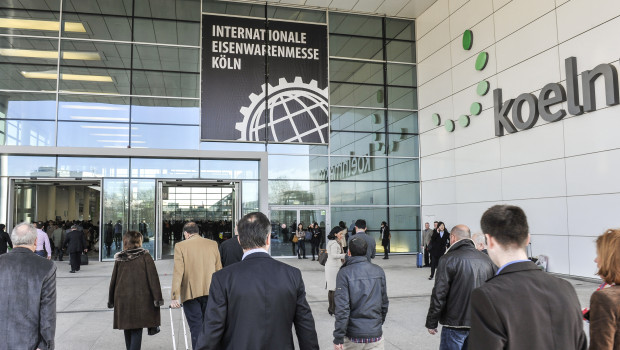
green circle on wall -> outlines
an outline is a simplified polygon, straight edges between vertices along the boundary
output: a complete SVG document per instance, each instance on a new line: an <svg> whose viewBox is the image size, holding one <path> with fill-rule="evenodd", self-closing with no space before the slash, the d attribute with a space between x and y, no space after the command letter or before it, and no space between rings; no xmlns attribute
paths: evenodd
<svg viewBox="0 0 620 350"><path fill-rule="evenodd" d="M463 35L462 41L463 49L465 50L469 50L472 48L473 42L473 32L470 30L466 30Z"/></svg>
<svg viewBox="0 0 620 350"><path fill-rule="evenodd" d="M470 111L471 115L478 115L481 113L482 109L481 103L475 102L470 106Z"/></svg>
<svg viewBox="0 0 620 350"><path fill-rule="evenodd" d="M453 132L455 128L455 124L453 120L446 120L445 125L445 129L449 132Z"/></svg>
<svg viewBox="0 0 620 350"><path fill-rule="evenodd" d="M433 123L435 126L439 126L441 123L441 119L439 115L440 114L434 113L432 116Z"/></svg>
<svg viewBox="0 0 620 350"><path fill-rule="evenodd" d="M477 93L479 96L483 96L487 94L490 88L490 83L487 81L482 81L478 83L477 88Z"/></svg>
<svg viewBox="0 0 620 350"><path fill-rule="evenodd" d="M487 52L481 52L478 56L475 63L475 69L479 71L483 70L486 66L488 62L488 57L489 57Z"/></svg>
<svg viewBox="0 0 620 350"><path fill-rule="evenodd" d="M465 127L469 126L470 122L470 117L466 115L461 115L458 120L459 124L463 127Z"/></svg>

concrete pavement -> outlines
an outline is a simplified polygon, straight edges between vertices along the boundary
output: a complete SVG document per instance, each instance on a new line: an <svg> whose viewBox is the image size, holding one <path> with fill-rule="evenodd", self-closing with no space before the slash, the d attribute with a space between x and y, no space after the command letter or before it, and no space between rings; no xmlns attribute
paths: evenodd
<svg viewBox="0 0 620 350"><path fill-rule="evenodd" d="M67 262L56 262L58 267L57 282L57 322L56 341L58 350L111 349L124 349L123 331L112 329L112 310L107 308L108 289L113 263L92 262L75 274L68 273L70 269ZM384 329L387 350L396 349L437 349L439 345L439 335L432 336L426 331L424 325L434 281L427 280L431 270L427 268L419 269L415 267L415 256L401 255L384 260L379 257L373 261L385 269L390 306ZM307 293L307 298L314 316L321 349L332 349L332 333L335 319L327 314L327 293L324 280L324 268L317 261L292 259L287 258L282 261L298 268L302 271ZM173 260L156 261L160 277L165 303L161 313L162 323L160 334L153 336L143 335L143 349L172 349L170 318L168 307L170 300L170 290L173 266ZM575 287L583 307L588 304L590 295L597 287L597 283L574 280L569 280ZM173 310L173 320L178 349L184 349L183 334L180 310Z"/></svg>

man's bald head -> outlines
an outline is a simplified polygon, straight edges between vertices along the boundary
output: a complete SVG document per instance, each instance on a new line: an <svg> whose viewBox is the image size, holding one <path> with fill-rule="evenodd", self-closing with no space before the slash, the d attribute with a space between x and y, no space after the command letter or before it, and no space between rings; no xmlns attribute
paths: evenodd
<svg viewBox="0 0 620 350"><path fill-rule="evenodd" d="M468 226L461 224L453 227L451 231L451 235L452 235L456 238L456 242L457 241L464 239L470 239L471 237L471 232Z"/></svg>

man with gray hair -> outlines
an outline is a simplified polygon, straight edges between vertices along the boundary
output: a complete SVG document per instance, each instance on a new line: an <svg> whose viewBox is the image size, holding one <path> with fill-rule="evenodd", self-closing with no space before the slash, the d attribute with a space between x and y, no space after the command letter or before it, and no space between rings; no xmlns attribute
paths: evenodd
<svg viewBox="0 0 620 350"><path fill-rule="evenodd" d="M56 325L56 267L52 261L38 257L34 252L37 245L37 230L31 224L21 223L14 228L11 235L14 248L11 252L0 256L0 286L3 286L0 295L0 336L2 349L30 349L53 350Z"/></svg>
<svg viewBox="0 0 620 350"><path fill-rule="evenodd" d="M486 242L486 238L481 232L477 232L472 235L472 240L473 240L477 250L478 250L488 255Z"/></svg>
<svg viewBox="0 0 620 350"><path fill-rule="evenodd" d="M433 335L437 333L438 322L443 325L440 343L440 349L450 350L455 349L467 349L467 342L471 325L470 316L470 295L472 290L480 286L493 276L495 271L495 266L488 256L476 250L474 243L471 239L470 229L464 225L456 225L450 233L450 248L440 259L436 274L435 285L432 292L429 310L427 315L426 324L429 333Z"/></svg>

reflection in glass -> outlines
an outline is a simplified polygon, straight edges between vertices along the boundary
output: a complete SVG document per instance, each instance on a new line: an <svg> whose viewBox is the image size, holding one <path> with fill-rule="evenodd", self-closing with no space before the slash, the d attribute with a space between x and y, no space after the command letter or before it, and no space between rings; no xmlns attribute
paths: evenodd
<svg viewBox="0 0 620 350"><path fill-rule="evenodd" d="M283 155L269 155L268 165L269 163L268 173L269 179L302 179L319 180L323 179L322 173L328 168L328 158L321 156L299 156L293 155L289 156Z"/></svg>
<svg viewBox="0 0 620 350"><path fill-rule="evenodd" d="M16 120L0 120L0 145L25 146L55 146L55 126L53 121Z"/></svg>
<svg viewBox="0 0 620 350"><path fill-rule="evenodd" d="M330 178L333 180L344 180L367 181L386 181L387 177L386 167L387 165L387 158L361 156L350 156L346 157L336 156L332 156L330 160L331 164Z"/></svg>
<svg viewBox="0 0 620 350"><path fill-rule="evenodd" d="M333 59L329 61L330 74L329 79L332 81L354 83L379 84L383 85L384 81L383 72L383 63L373 63L345 60L339 60Z"/></svg>
<svg viewBox="0 0 620 350"><path fill-rule="evenodd" d="M171 149L197 149L199 140L199 126L161 125L137 124L132 124L131 143L131 148L148 148Z"/></svg>
<svg viewBox="0 0 620 350"><path fill-rule="evenodd" d="M259 201L258 203L259 195L259 181L253 181L243 180L242 183L242 215L245 215L249 213L259 211ZM261 195L266 195L265 193Z"/></svg>
<svg viewBox="0 0 620 350"><path fill-rule="evenodd" d="M326 19L325 11L316 10L300 9L292 8L288 7L268 6L267 9L267 16L268 18L288 20L293 21L310 22L321 23L325 23Z"/></svg>
<svg viewBox="0 0 620 350"><path fill-rule="evenodd" d="M410 87L416 86L416 66L412 65L398 64L387 64L387 81L388 85L412 86Z"/></svg>
<svg viewBox="0 0 620 350"><path fill-rule="evenodd" d="M132 94L137 95L157 96L184 97L199 98L199 85L200 75L196 73L155 72L149 71L133 71L132 82Z"/></svg>
<svg viewBox="0 0 620 350"><path fill-rule="evenodd" d="M420 213L420 207L394 207L390 209L390 221L389 219L390 230L418 230L421 228Z"/></svg>
<svg viewBox="0 0 620 350"><path fill-rule="evenodd" d="M57 65L31 65L14 63L2 63L2 79L0 79L0 89L15 90L46 91L55 91L57 83Z"/></svg>
<svg viewBox="0 0 620 350"><path fill-rule="evenodd" d="M332 105L343 106L353 106L379 108L384 107L384 95L382 86L374 86L343 83L331 83L330 88L330 102Z"/></svg>
<svg viewBox="0 0 620 350"><path fill-rule="evenodd" d="M200 49L196 48L173 47L167 46L143 45L134 45L133 69L143 69L150 70L169 71L191 73L200 73L200 68L199 62L200 58Z"/></svg>
<svg viewBox="0 0 620 350"><path fill-rule="evenodd" d="M0 92L0 119L40 119L55 120L56 110L55 94L42 93L10 92Z"/></svg>
<svg viewBox="0 0 620 350"><path fill-rule="evenodd" d="M420 243L419 245L420 237L420 231L402 231L390 229L391 238L390 243L390 253L399 253L420 252ZM379 245L377 245L377 249L379 252ZM381 246L381 250L383 249Z"/></svg>
<svg viewBox="0 0 620 350"><path fill-rule="evenodd" d="M203 8L202 11L206 13L221 14L236 15L248 17L252 17L265 18L265 8L264 4L249 4L229 2L224 2L217 0L202 0L203 4Z"/></svg>
<svg viewBox="0 0 620 350"><path fill-rule="evenodd" d="M132 97L131 116L132 122L145 123L180 124L188 124L199 125L200 121L200 117L199 100L159 98L140 98Z"/></svg>
<svg viewBox="0 0 620 350"><path fill-rule="evenodd" d="M325 145L309 145L287 144L268 144L267 149L268 153L273 154L279 153L280 154L315 154L322 155L327 154L328 147Z"/></svg>
<svg viewBox="0 0 620 350"><path fill-rule="evenodd" d="M330 57L342 57L355 58L379 60L383 60L383 43L381 39L358 38L332 34L329 38Z"/></svg>
<svg viewBox="0 0 620 350"><path fill-rule="evenodd" d="M413 20L400 19L394 18L386 18L386 38L393 38L403 40L415 40L415 26Z"/></svg>
<svg viewBox="0 0 620 350"><path fill-rule="evenodd" d="M126 148L129 144L129 124L107 123L71 122L58 122L58 136L57 143L59 147L93 147L116 148Z"/></svg>
<svg viewBox="0 0 620 350"><path fill-rule="evenodd" d="M389 155L393 156L404 157L418 157L419 153L418 140L419 142L418 136L409 134L410 135L400 134L402 135L394 134L389 134L388 137L389 138L388 147Z"/></svg>
<svg viewBox="0 0 620 350"><path fill-rule="evenodd" d="M416 88L410 88L388 87L388 108L401 109L417 109L417 97Z"/></svg>
<svg viewBox="0 0 620 350"><path fill-rule="evenodd" d="M259 179L259 161L225 160L200 160L200 177L207 179Z"/></svg>
<svg viewBox="0 0 620 350"><path fill-rule="evenodd" d="M63 14L63 21L70 21L76 23L81 23L84 27L84 31L71 31L63 30L62 36L68 38L108 40L123 41L131 41L131 17L113 16L109 16L93 14L77 14L69 13L65 10ZM89 6L90 8L107 7L103 4L112 4L119 7L119 12L125 11L119 1L109 2L102 2L100 1L96 4ZM78 1L74 1L76 4Z"/></svg>
<svg viewBox="0 0 620 350"><path fill-rule="evenodd" d="M388 132L405 133L418 133L418 116L417 112L403 111L388 111ZM416 154L411 156L417 156Z"/></svg>
<svg viewBox="0 0 620 350"><path fill-rule="evenodd" d="M269 180L269 204L284 205L318 205L327 204L328 198L328 184L322 181L296 181L274 180Z"/></svg>
<svg viewBox="0 0 620 350"><path fill-rule="evenodd" d="M99 122L129 122L129 97L108 96L96 95L75 95L59 95L58 116L59 121L60 120Z"/></svg>
<svg viewBox="0 0 620 350"><path fill-rule="evenodd" d="M60 91L65 91L91 93L118 94L129 94L130 70L88 68L61 66Z"/></svg>
<svg viewBox="0 0 620 350"><path fill-rule="evenodd" d="M103 218L102 222L103 244L101 247L101 255L103 260L113 260L114 254L122 250L122 234L127 231L128 227L129 209L129 180L125 179L103 179Z"/></svg>
<svg viewBox="0 0 620 350"><path fill-rule="evenodd" d="M129 158L100 158L62 157L58 157L58 177L80 177L84 178L101 177L129 177Z"/></svg>
<svg viewBox="0 0 620 350"><path fill-rule="evenodd" d="M332 130L361 131L371 132L376 131L381 131L385 130L385 111L376 109L349 108L333 107L331 109L330 107L331 119L330 125Z"/></svg>
<svg viewBox="0 0 620 350"><path fill-rule="evenodd" d="M129 229L135 231L142 233L143 239L143 248L149 250L151 256L155 256L155 180L131 180L130 190L131 198L131 213Z"/></svg>
<svg viewBox="0 0 620 350"><path fill-rule="evenodd" d="M334 12L330 12L329 15L330 33L334 33L350 35L369 36L382 38L382 17L374 16L367 16Z"/></svg>
<svg viewBox="0 0 620 350"><path fill-rule="evenodd" d="M200 142L200 150L223 151L244 151L265 152L265 144L261 143L247 143L225 142Z"/></svg>
<svg viewBox="0 0 620 350"><path fill-rule="evenodd" d="M198 178L198 173L199 161L191 159L161 159L139 158L132 158L131 163L131 177L136 178Z"/></svg>
<svg viewBox="0 0 620 350"><path fill-rule="evenodd" d="M375 155L377 156L384 155L385 151L385 133L363 133L341 132L332 132L330 137L331 145L331 154L344 155L354 154L357 155Z"/></svg>
<svg viewBox="0 0 620 350"><path fill-rule="evenodd" d="M294 232L297 220L297 210L270 210L271 229L271 256L292 256L297 255L296 248L296 244L291 242L291 236Z"/></svg>
<svg viewBox="0 0 620 350"><path fill-rule="evenodd" d="M396 183L392 182L389 189L390 197L390 205L420 205L420 194L419 183Z"/></svg>
<svg viewBox="0 0 620 350"><path fill-rule="evenodd" d="M135 16L140 17L156 18L177 20L192 21L200 21L201 11L201 6L200 1L176 0L166 0L165 2L160 0L135 0Z"/></svg>
<svg viewBox="0 0 620 350"><path fill-rule="evenodd" d="M419 159L395 158L389 158L389 181L419 181Z"/></svg>
<svg viewBox="0 0 620 350"><path fill-rule="evenodd" d="M198 46L200 45L200 23L185 22L181 22L166 20L160 20L141 18L134 18L134 40L137 42L149 42L163 44Z"/></svg>
<svg viewBox="0 0 620 350"><path fill-rule="evenodd" d="M131 44L120 43L94 42L88 41L62 40L61 50L61 65L65 65L85 67L106 68L131 69Z"/></svg>
<svg viewBox="0 0 620 350"><path fill-rule="evenodd" d="M56 157L34 156L12 156L0 155L0 176L11 176L34 177L55 177L56 171Z"/></svg>
<svg viewBox="0 0 620 350"><path fill-rule="evenodd" d="M340 221L344 221L348 228L355 223L356 219L362 219L366 220L368 228L373 231L379 230L381 221L387 221L387 208L383 207L376 208L360 207L331 207L331 220L333 226L337 225ZM376 246L380 247L380 243Z"/></svg>
<svg viewBox="0 0 620 350"><path fill-rule="evenodd" d="M386 189L387 185L385 182L358 182L336 181L330 181L331 191L331 196L330 200L332 205L387 205L387 193Z"/></svg>
<svg viewBox="0 0 620 350"><path fill-rule="evenodd" d="M27 38L8 36L6 37L0 37L0 64L12 63L15 64L28 64L57 65L58 59L58 39ZM4 23L0 22L0 25L5 25Z"/></svg>
<svg viewBox="0 0 620 350"><path fill-rule="evenodd" d="M63 0L63 11L68 12L73 12L97 14L104 14L122 16L132 16L132 0L118 0L111 2L102 2L98 0Z"/></svg>
<svg viewBox="0 0 620 350"><path fill-rule="evenodd" d="M12 2L3 1L3 7L16 8L1 11L4 20L4 24L0 29L0 34L35 36L45 36L58 37L59 27L60 29L59 20L60 16L58 4L50 3L50 4L39 2L37 5L30 1L24 6L24 2L20 2L10 1ZM33 7L44 11L28 11L21 9L26 9L30 10ZM70 30L72 26L75 22L70 23ZM54 12L49 11L51 8Z"/></svg>
<svg viewBox="0 0 620 350"><path fill-rule="evenodd" d="M412 63L416 63L415 48L415 43L411 42L407 42L391 40L386 46L387 58L388 61L397 62Z"/></svg>

